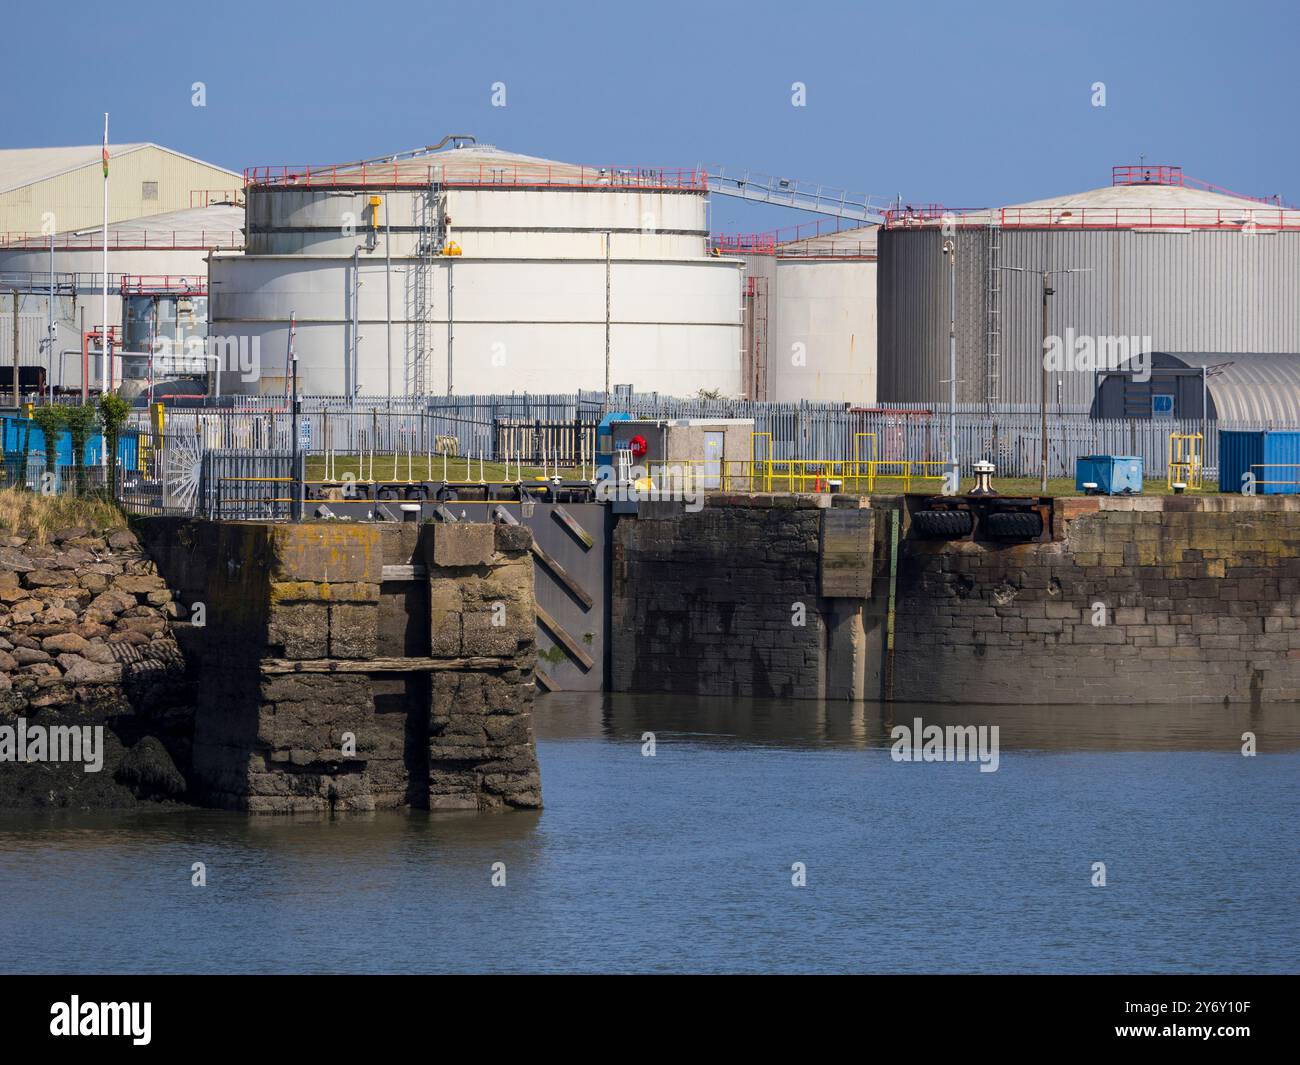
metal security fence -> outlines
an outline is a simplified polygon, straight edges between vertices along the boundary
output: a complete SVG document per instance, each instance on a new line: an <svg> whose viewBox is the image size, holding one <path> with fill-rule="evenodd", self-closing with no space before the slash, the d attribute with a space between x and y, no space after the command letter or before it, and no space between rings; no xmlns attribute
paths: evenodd
<svg viewBox="0 0 1300 1065"><path fill-rule="evenodd" d="M509 456L515 460L533 465L581 466L592 461L595 451L598 422L584 420L580 416L571 421L516 421L506 418L498 419L494 424L494 445L492 455L499 457Z"/></svg>
<svg viewBox="0 0 1300 1065"><path fill-rule="evenodd" d="M1078 457L1102 454L1142 457L1146 477L1164 477L1167 471L1170 433L1206 435L1202 462L1207 469L1217 470L1217 423L1191 419L1093 419L1082 413L1048 417L1047 471L1050 478L1073 478ZM956 417L957 455L964 469L980 459L994 463L998 477L1036 477L1039 473L1042 450L1041 423L1038 414L1002 414L991 417L961 413ZM946 461L949 454L950 427L947 414L855 413L856 454L844 454L837 448L825 457L920 462ZM1224 423L1221 428L1248 428Z"/></svg>
<svg viewBox="0 0 1300 1065"><path fill-rule="evenodd" d="M294 452L238 449L209 450L202 457L195 510L203 516L215 520L283 520L289 518L296 484ZM302 476L300 456L297 475Z"/></svg>
<svg viewBox="0 0 1300 1065"><path fill-rule="evenodd" d="M647 419L751 419L755 425L750 460L781 464L788 481L791 469L808 470L815 483L818 463L867 463L882 478L902 469L931 473L949 458L950 416L946 410L915 405L856 407L841 404L668 397L620 390L606 407L604 393L528 394L349 400L339 396L303 396L295 418L282 396L241 398L222 405L168 410L162 430L138 416L138 468L122 473L123 502L137 511L251 518L287 516L292 455L324 457L324 471L356 466L375 475L392 465L395 480L417 469L430 476L445 465L440 455L471 463L507 463L572 468L589 466L594 459L596 427L608 408ZM1096 419L1080 408L1048 411L1048 475L1072 479L1078 458L1096 454L1140 456L1149 480L1166 477L1171 435L1204 434L1200 465L1208 480L1218 471L1218 429L1255 430L1293 427L1179 419ZM955 417L957 454L965 471L979 459L993 462L999 477L1038 477L1040 458L1040 413L1030 405L985 412L981 405L960 406Z"/></svg>
<svg viewBox="0 0 1300 1065"><path fill-rule="evenodd" d="M0 465L0 487L24 489L38 494L99 496L108 499L113 488L119 495L140 476L148 448L143 448L134 431L126 430L120 435L116 468L112 472L103 460L102 446L97 439L86 447L90 458L79 466L67 458L71 449L64 445L52 466L48 464L44 448L18 449L6 452Z"/></svg>

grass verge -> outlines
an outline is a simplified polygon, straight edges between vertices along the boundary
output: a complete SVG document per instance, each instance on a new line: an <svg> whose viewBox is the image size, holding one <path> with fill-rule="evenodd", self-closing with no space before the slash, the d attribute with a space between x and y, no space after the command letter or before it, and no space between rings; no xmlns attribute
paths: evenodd
<svg viewBox="0 0 1300 1065"><path fill-rule="evenodd" d="M82 525L98 532L125 527L128 521L117 506L101 498L89 496L54 495L50 496L12 487L0 488L0 530L29 537L39 543L44 542L53 531Z"/></svg>

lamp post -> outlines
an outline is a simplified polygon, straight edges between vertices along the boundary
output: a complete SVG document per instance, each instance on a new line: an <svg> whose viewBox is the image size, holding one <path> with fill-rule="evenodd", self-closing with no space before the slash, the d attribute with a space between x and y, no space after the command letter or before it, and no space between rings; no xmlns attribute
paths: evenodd
<svg viewBox="0 0 1300 1065"><path fill-rule="evenodd" d="M958 493L960 486L960 469L957 450L956 415L957 389L957 372L955 326L955 308L956 304L955 289L955 241L949 237L942 246L943 254L949 259L949 295L950 311L949 352L949 459L952 480L951 485L953 495Z"/></svg>
<svg viewBox="0 0 1300 1065"><path fill-rule="evenodd" d="M292 498L290 504L290 521L295 522L301 521L303 509L303 492L304 488L302 467L303 459L299 427L300 410L298 380L298 359L295 347L295 335L296 311L291 316L289 351L288 355L292 446Z"/></svg>
<svg viewBox="0 0 1300 1065"><path fill-rule="evenodd" d="M1039 408L1040 418L1040 493L1047 494L1048 449L1047 410L1049 387L1049 372L1047 362L1048 334L1048 300L1057 292L1050 284L1050 277L1057 274L1064 275L1086 272L1091 272L1091 268L1066 268L1054 270L1043 269L1029 270L1023 267L1007 266L998 266L994 269L1023 273L1037 273L1041 280L1041 339L1040 356L1041 364Z"/></svg>

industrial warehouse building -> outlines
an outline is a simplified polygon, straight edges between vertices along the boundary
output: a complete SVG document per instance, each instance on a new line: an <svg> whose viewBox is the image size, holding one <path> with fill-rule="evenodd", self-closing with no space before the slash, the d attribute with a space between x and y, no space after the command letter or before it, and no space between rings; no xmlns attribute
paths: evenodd
<svg viewBox="0 0 1300 1065"><path fill-rule="evenodd" d="M459 138L452 143L381 159L320 168L254 168L246 174L247 246L243 253L217 252L210 263L212 331L254 338L260 345L262 372L257 381L231 381L231 390L283 394L292 321L302 391L367 398L387 394L457 394L602 389L608 380L680 396L713 389L731 397L743 393L741 259L711 254L706 218L707 189L701 172L586 167L510 153Z"/></svg>
<svg viewBox="0 0 1300 1065"><path fill-rule="evenodd" d="M103 317L103 250L104 186L101 145L0 150L0 366L13 366L15 331L20 366L49 366L55 386L80 389L85 334L100 329ZM110 144L108 318L118 348L143 350L153 336L202 336L206 331L207 255L215 249L238 249L243 244L242 175L152 143ZM50 283L54 284L55 351L48 353ZM141 360L118 366L118 373L143 373ZM91 385L98 388L98 362L90 359Z"/></svg>
<svg viewBox="0 0 1300 1065"><path fill-rule="evenodd" d="M946 238L955 240L957 370L959 403L994 406L1038 405L1041 393L1042 339L1040 270L1077 270L1052 276L1047 333L1061 337L1126 338L1155 351L1281 354L1300 351L1300 210L1228 193L1185 177L1177 166L1115 167L1109 187L991 210L956 211L937 206L889 211L879 235L879 400L946 405L949 392L949 264L941 249ZM1047 400L1053 408L1087 410L1094 400L1094 373L1085 364L1076 372L1053 372Z"/></svg>
<svg viewBox="0 0 1300 1065"><path fill-rule="evenodd" d="M98 225L103 221L102 145L0 150L0 235L8 238L48 233L47 215L52 215L54 231L62 233ZM239 174L148 142L110 145L109 223L187 209L218 199L231 199L240 187Z"/></svg>
<svg viewBox="0 0 1300 1065"><path fill-rule="evenodd" d="M1261 429L1300 426L1300 354L1147 352L1137 373L1126 363L1124 373L1102 375L1091 414L1101 418L1165 418L1218 420Z"/></svg>
<svg viewBox="0 0 1300 1065"><path fill-rule="evenodd" d="M876 313L877 225L827 229L823 222L782 237L782 233L718 241L720 251L742 253L745 263L745 318L746 392L751 398L777 401L813 400L868 405L877 400Z"/></svg>

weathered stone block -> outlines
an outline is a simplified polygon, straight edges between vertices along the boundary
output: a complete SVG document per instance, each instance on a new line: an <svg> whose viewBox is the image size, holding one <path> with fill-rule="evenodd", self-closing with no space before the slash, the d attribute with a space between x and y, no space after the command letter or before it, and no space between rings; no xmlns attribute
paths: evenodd
<svg viewBox="0 0 1300 1065"><path fill-rule="evenodd" d="M459 655L461 651L461 617L463 609L463 592L460 581L447 577L434 577L429 580L430 624L430 654L448 657Z"/></svg>
<svg viewBox="0 0 1300 1065"><path fill-rule="evenodd" d="M509 617L508 613L502 614L492 609L482 609L462 614L462 654L473 656L508 656L513 654L518 646L521 638L531 634L533 623L532 618ZM504 624L498 625L493 622L499 617L503 618Z"/></svg>
<svg viewBox="0 0 1300 1065"><path fill-rule="evenodd" d="M358 525L305 523L297 525L277 525L270 528L271 577L274 582L355 583L379 584L382 579L383 559L379 525Z"/></svg>
<svg viewBox="0 0 1300 1065"><path fill-rule="evenodd" d="M533 539L531 530L523 525L512 525L504 523L495 525L495 551L505 554L519 553L528 551Z"/></svg>
<svg viewBox="0 0 1300 1065"><path fill-rule="evenodd" d="M274 607L269 616L267 632L268 644L282 646L284 657L294 659L315 659L328 657L329 635L329 607L322 603L281 603Z"/></svg>
<svg viewBox="0 0 1300 1065"><path fill-rule="evenodd" d="M433 536L427 541L429 553L427 564L441 568L478 566L490 564L496 548L495 525L480 523L457 522L438 525L432 528Z"/></svg>
<svg viewBox="0 0 1300 1065"><path fill-rule="evenodd" d="M378 614L377 606L372 603L332 603L329 607L329 654L331 658L350 659L369 659L377 656Z"/></svg>

